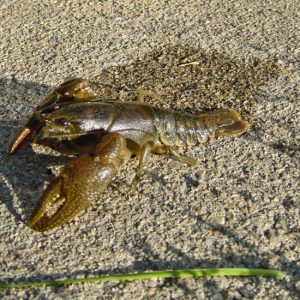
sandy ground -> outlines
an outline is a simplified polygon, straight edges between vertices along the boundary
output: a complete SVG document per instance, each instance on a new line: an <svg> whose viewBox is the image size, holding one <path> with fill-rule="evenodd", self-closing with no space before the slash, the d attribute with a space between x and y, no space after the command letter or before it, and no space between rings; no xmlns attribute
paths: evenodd
<svg viewBox="0 0 300 300"><path fill-rule="evenodd" d="M284 279L252 278L214 278L206 279L150 280L130 282L113 282L5 291L0 291L0 298L47 299L196 299L294 299L300 294L299 273L299 119L300 3L296 1L115 1L35 1L20 1L2 0L0 14L1 25L0 64L0 128L1 132L0 193L0 283L53 279L165 269L207 267L255 267L279 269L288 273ZM162 156L153 156L136 193L127 197L126 192L137 165L134 160L122 169L101 199L82 214L62 228L43 234L32 232L25 223L47 183L53 179L56 168L66 162L66 158L51 156L47 153L34 153L29 144L9 161L6 155L9 143L47 91L67 78L77 76L93 79L101 95L115 99L134 100L136 88L141 88L156 93L163 101L148 101L158 106L196 113L209 109L231 107L252 123L251 130L240 138L218 139L209 144L182 150L200 161L198 167L189 167ZM198 62L193 66L180 66L189 62Z"/></svg>

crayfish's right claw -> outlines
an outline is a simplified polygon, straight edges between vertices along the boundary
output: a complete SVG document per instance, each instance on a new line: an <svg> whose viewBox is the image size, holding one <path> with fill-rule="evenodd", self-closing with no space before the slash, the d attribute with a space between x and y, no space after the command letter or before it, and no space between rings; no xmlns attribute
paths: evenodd
<svg viewBox="0 0 300 300"><path fill-rule="evenodd" d="M50 113L58 109L62 105L71 101L73 102L88 101L94 99L96 96L96 92L92 88L88 80L80 78L73 78L63 83L53 91L48 94L44 99L38 106L35 113L31 117L27 122L17 134L14 139L9 148L8 153L9 156L13 154L21 147L25 140L27 140L31 137L35 136L39 130L44 124L44 118L40 116L46 113Z"/></svg>
<svg viewBox="0 0 300 300"><path fill-rule="evenodd" d="M90 83L87 79L79 78L73 78L64 82L58 87L57 87L55 91L60 94L64 96L68 96L73 98L75 100L73 101L89 100L96 97L97 96L95 92L90 85Z"/></svg>
<svg viewBox="0 0 300 300"><path fill-rule="evenodd" d="M39 119L38 115L34 114L27 122L19 131L14 138L9 148L8 153L9 156L12 155L23 145L24 141L36 134L36 133L39 129L44 124L42 120Z"/></svg>

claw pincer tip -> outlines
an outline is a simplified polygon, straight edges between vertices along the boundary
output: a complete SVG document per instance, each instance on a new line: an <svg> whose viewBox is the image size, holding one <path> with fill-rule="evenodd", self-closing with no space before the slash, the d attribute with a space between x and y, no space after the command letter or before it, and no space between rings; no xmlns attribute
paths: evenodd
<svg viewBox="0 0 300 300"><path fill-rule="evenodd" d="M18 133L11 144L9 148L8 153L9 156L14 154L21 146L24 142L29 136L32 132L32 129L25 127L23 127Z"/></svg>

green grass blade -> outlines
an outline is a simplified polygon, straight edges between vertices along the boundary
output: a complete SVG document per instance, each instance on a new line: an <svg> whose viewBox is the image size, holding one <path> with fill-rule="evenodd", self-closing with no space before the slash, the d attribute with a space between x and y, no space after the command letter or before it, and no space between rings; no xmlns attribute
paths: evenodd
<svg viewBox="0 0 300 300"><path fill-rule="evenodd" d="M88 278L58 280L24 283L0 284L0 289L16 288L35 287L43 286L64 285L82 283L88 282L111 281L140 280L152 278L161 278L190 277L213 276L263 276L277 278L281 278L285 276L285 273L276 270L260 269L238 268L212 268L208 269L182 269L170 271L165 271L145 272L133 274L125 274L105 276L100 276Z"/></svg>

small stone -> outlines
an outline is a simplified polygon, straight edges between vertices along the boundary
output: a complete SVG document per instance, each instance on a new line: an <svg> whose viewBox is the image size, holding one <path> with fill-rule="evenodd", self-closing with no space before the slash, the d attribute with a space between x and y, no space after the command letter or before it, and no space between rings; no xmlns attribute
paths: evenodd
<svg viewBox="0 0 300 300"><path fill-rule="evenodd" d="M6 248L6 244L4 243L0 243L0 252L4 251Z"/></svg>
<svg viewBox="0 0 300 300"><path fill-rule="evenodd" d="M220 225L224 225L225 223L225 217L223 216L215 216L212 220L213 223Z"/></svg>
<svg viewBox="0 0 300 300"><path fill-rule="evenodd" d="M169 163L169 167L172 169L176 169L177 170L181 168L181 165L179 161L173 161Z"/></svg>
<svg viewBox="0 0 300 300"><path fill-rule="evenodd" d="M216 300L223 300L224 298L222 294L218 292L214 294L211 298L211 299Z"/></svg>

